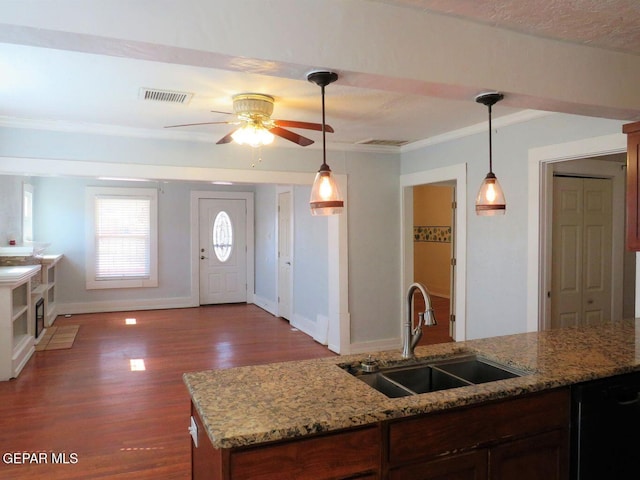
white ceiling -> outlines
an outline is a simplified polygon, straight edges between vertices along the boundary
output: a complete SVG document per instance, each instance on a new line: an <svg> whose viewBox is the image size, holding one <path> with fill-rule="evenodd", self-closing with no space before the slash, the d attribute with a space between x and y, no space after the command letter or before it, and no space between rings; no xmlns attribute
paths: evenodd
<svg viewBox="0 0 640 480"><path fill-rule="evenodd" d="M320 88L306 81L306 73L319 66L339 72L339 81L327 87L327 122L336 130L327 141L345 146L372 139L409 142L415 146L460 129L473 128L487 119L487 108L474 102L475 94L506 86L505 100L494 108L494 119L533 109L602 116L622 120L640 120L640 98L633 88L616 79L616 68L640 73L640 3L636 0L565 0L526 2L479 0L292 0L142 1L78 2L71 0L4 0L0 36L0 125L195 139L215 142L231 130L228 124L165 130L166 125L226 120L230 117L210 111L232 111L231 95L244 92L268 93L276 98L273 118L314 122L320 122ZM139 100L138 93L142 87L189 92L195 94L187 106ZM296 129L301 134L321 143L320 133ZM298 147L282 139L278 145ZM519 44L533 46L525 52ZM425 45L435 37L438 43Z"/></svg>

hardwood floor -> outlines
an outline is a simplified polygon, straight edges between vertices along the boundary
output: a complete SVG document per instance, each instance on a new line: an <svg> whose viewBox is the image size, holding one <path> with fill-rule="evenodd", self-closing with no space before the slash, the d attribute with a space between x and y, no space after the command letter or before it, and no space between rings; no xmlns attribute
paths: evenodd
<svg viewBox="0 0 640 480"><path fill-rule="evenodd" d="M449 342L454 341L449 334L449 321L450 307L448 298L435 296L431 296L431 300L437 325L423 329L423 335L418 344L419 345L425 345ZM415 301L415 311L423 311L424 307L424 302L421 296L416 296Z"/></svg>
<svg viewBox="0 0 640 480"><path fill-rule="evenodd" d="M252 305L232 305L170 310L78 315L68 318L58 317L54 325L81 325L72 349L36 352L17 379L0 383L0 449L3 455L0 465L0 478L16 480L31 479L124 479L185 480L190 478L190 437L187 431L189 415L190 399L182 378L183 372L330 356L334 354L301 332L293 330L286 321L275 317ZM130 359L144 359L145 371L130 371ZM125 325L125 318L136 318L137 325ZM26 463L10 464L18 452L17 458ZM33 455L22 458L22 451ZM53 459L67 463L52 464Z"/></svg>

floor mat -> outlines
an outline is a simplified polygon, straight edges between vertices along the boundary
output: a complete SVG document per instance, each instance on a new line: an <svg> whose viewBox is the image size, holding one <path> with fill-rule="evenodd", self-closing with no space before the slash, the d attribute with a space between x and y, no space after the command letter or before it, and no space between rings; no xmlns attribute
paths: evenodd
<svg viewBox="0 0 640 480"><path fill-rule="evenodd" d="M67 349L72 347L77 333L79 329L79 325L67 325L65 326L52 326L47 328L42 338L35 348L36 351Z"/></svg>

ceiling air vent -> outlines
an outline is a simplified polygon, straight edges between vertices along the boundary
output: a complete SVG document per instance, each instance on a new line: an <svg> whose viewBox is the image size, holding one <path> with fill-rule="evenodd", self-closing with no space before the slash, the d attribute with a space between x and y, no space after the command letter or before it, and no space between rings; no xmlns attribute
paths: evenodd
<svg viewBox="0 0 640 480"><path fill-rule="evenodd" d="M139 98L146 101L156 101L170 103L188 104L194 94L188 92L174 91L143 88L140 89Z"/></svg>
<svg viewBox="0 0 640 480"><path fill-rule="evenodd" d="M356 143L362 145L388 146L397 147L403 146L409 142L405 140L382 140L370 139L368 140L364 140Z"/></svg>

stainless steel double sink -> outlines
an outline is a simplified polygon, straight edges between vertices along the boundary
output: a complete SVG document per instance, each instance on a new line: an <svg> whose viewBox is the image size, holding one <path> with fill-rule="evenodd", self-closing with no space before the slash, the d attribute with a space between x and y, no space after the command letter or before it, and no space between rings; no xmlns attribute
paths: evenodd
<svg viewBox="0 0 640 480"><path fill-rule="evenodd" d="M529 373L482 358L475 355L465 355L442 360L409 365L384 367L370 373L360 368L349 366L342 366L348 371L368 385L389 397L394 398L448 389L496 381L522 376Z"/></svg>

